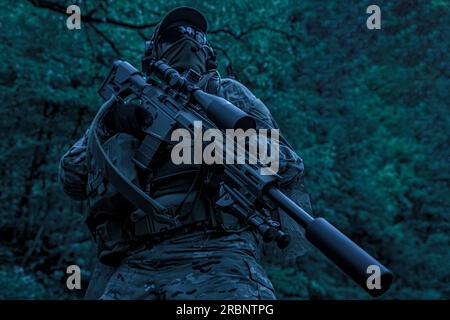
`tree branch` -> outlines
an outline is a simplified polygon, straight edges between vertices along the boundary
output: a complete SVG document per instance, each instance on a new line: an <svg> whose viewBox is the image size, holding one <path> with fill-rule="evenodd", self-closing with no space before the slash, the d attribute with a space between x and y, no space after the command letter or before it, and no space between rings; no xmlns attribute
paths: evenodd
<svg viewBox="0 0 450 320"><path fill-rule="evenodd" d="M232 61L226 50L223 48L214 44L212 44L213 51L214 50L218 51L222 52L222 53L227 61L226 72L228 77L235 77L233 70Z"/></svg>
<svg viewBox="0 0 450 320"><path fill-rule="evenodd" d="M88 23L89 26L102 38L107 42L116 54L116 55L120 57L121 55L120 51L116 46L113 41L109 39L106 35L93 24L92 23Z"/></svg>
<svg viewBox="0 0 450 320"><path fill-rule="evenodd" d="M301 37L283 30L281 30L263 25L256 25L245 30L237 33L232 30L228 28L221 28L213 30L208 31L208 34L219 34L221 33L230 35L232 37L237 40L241 40L243 37L248 35L254 32L259 31L265 30L284 35L290 39L294 39L301 40Z"/></svg>
<svg viewBox="0 0 450 320"><path fill-rule="evenodd" d="M98 18L93 16L97 10L93 8L89 13L84 15L82 14L80 15L81 21L88 23L109 24L131 29L135 29L139 30L154 27L159 23L155 22L143 24L135 24L127 22L119 21L108 17L102 18ZM67 16L66 7L57 3L51 1L45 0L28 0L32 5L38 8L44 8L57 13Z"/></svg>

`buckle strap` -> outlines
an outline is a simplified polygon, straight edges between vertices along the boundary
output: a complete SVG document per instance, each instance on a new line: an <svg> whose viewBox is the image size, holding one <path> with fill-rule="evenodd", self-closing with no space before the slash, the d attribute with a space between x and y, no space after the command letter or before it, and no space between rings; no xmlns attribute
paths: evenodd
<svg viewBox="0 0 450 320"><path fill-rule="evenodd" d="M203 220L194 222L170 229L162 229L158 232L151 233L146 231L152 227L151 223L153 222L147 216L137 224L135 224L134 229L134 233L135 241L140 242L151 242L153 243L168 239L178 235L189 233L193 231L213 231L216 229L211 226L208 219Z"/></svg>
<svg viewBox="0 0 450 320"><path fill-rule="evenodd" d="M178 205L166 208L165 213L173 220L177 221L177 225L172 225L153 219L152 216L147 214L141 210L138 210L131 214L131 232L135 237L148 236L152 236L164 233L169 233L173 230L181 228L191 224L204 223L209 223L211 226L213 220L211 216L213 213L205 207L194 209L195 202L198 200L195 197L186 201L182 207Z"/></svg>

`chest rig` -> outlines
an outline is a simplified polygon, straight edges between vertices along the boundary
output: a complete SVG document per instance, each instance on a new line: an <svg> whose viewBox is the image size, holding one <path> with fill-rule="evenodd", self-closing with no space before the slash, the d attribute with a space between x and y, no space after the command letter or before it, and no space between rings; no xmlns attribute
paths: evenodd
<svg viewBox="0 0 450 320"><path fill-rule="evenodd" d="M106 265L117 265L132 247L144 241L157 242L177 234L188 232L195 229L236 231L243 228L234 217L218 215L215 205L217 190L217 176L200 165L174 165L170 158L170 146L158 154L156 164L149 170L136 164L135 157L139 152L140 140L126 133L117 133L102 143L96 133L101 126L102 118L116 101L110 99L102 107L93 121L88 137L87 157L89 169L88 190L90 212L87 222L97 242L99 260ZM219 91L220 79L217 71L211 71L200 79L199 86L209 93L215 94Z"/></svg>

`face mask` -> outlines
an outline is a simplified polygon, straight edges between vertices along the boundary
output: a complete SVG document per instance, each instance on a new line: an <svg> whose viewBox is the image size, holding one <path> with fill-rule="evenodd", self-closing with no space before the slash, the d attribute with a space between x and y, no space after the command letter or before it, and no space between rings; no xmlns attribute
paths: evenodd
<svg viewBox="0 0 450 320"><path fill-rule="evenodd" d="M191 38L188 37L184 37L173 43L166 43L162 42L157 44L157 55L158 59L166 59L170 65L180 72L182 72L190 68L201 74L206 73L206 66L209 55L206 46L201 45Z"/></svg>

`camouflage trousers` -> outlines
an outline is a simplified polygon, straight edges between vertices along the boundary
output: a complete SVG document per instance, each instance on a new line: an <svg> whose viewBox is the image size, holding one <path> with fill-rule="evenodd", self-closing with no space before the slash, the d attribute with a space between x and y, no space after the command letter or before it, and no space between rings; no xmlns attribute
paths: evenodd
<svg viewBox="0 0 450 320"><path fill-rule="evenodd" d="M86 296L87 299L98 298L108 300L112 299L141 300L205 299L223 300L230 299L275 299L273 286L258 261L259 255L258 240L250 230L244 232L218 236L199 232L179 236L164 241L149 248L143 248L130 253L117 268L101 266L95 271Z"/></svg>

